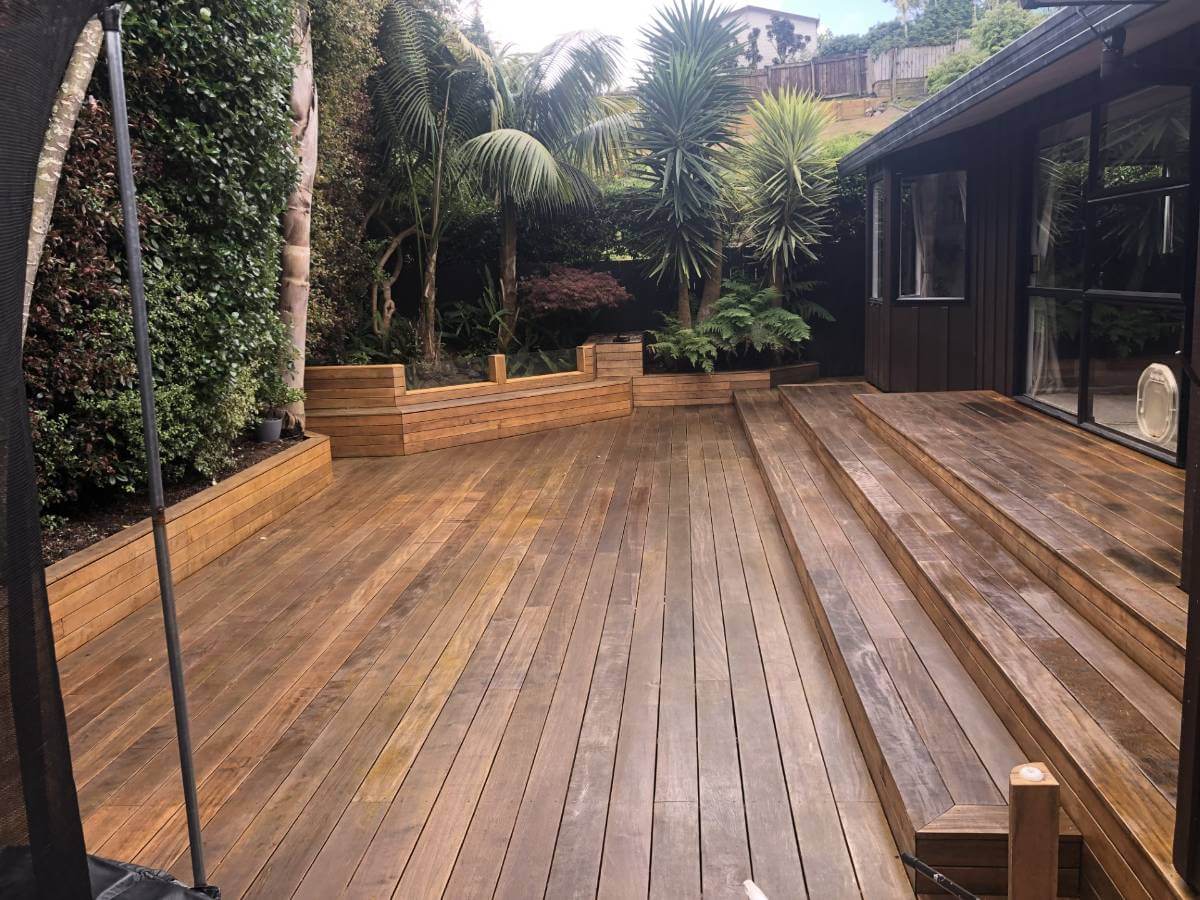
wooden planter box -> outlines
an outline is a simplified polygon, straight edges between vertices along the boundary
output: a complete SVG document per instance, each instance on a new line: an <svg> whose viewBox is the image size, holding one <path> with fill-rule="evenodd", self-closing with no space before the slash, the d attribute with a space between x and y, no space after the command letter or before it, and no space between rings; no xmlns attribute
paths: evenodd
<svg viewBox="0 0 1200 900"><path fill-rule="evenodd" d="M311 434L307 439L220 482L167 509L167 527L176 584L327 487L333 481L329 438ZM151 520L146 519L47 567L46 579L57 654L60 659L147 603L159 601Z"/></svg>

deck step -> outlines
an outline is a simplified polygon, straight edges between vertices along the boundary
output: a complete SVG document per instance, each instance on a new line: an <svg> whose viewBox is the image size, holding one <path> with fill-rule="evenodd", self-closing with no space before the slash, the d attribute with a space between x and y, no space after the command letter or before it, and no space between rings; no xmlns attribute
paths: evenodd
<svg viewBox="0 0 1200 900"><path fill-rule="evenodd" d="M855 399L866 387L780 388L780 400L802 435L844 493L1029 759L1047 761L1063 784L1063 802L1104 873L1088 872L1085 854L1085 877L1110 881L1122 897L1157 898L1194 896L1173 870L1171 853L1180 707L1174 696L1028 567L959 507L944 489L857 416L854 405L870 405L875 398Z"/></svg>
<svg viewBox="0 0 1200 900"><path fill-rule="evenodd" d="M1094 625L1121 646L1176 697L1181 697L1187 613L1187 595L1179 588L1183 518L1183 472L1141 454L1097 438L991 392L862 396L854 408L872 429L946 492L1003 546L1051 586Z"/></svg>
<svg viewBox="0 0 1200 900"><path fill-rule="evenodd" d="M736 393L737 408L774 505L873 778L897 844L979 894L1003 894L1007 881L1007 781L1011 768L1027 759L996 713L813 450L804 441L772 391L744 391ZM1077 896L1082 855L1078 833L1065 815L1060 853L1062 895ZM915 886L922 892L932 886L919 881Z"/></svg>

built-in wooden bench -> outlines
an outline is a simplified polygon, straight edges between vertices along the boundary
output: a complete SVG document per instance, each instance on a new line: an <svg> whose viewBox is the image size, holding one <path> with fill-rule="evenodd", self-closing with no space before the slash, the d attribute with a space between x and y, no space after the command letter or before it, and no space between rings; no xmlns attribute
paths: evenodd
<svg viewBox="0 0 1200 900"><path fill-rule="evenodd" d="M405 455L629 415L633 411L630 381L617 379L597 379L578 383L526 388L509 381L509 390L381 408L369 407L310 412L308 426L330 436L334 457Z"/></svg>
<svg viewBox="0 0 1200 900"><path fill-rule="evenodd" d="M855 407L878 408L878 396L852 397L867 390L865 386L783 387L779 392L789 415L895 567L1028 758L1046 761L1062 784L1062 801L1088 845L1083 877L1097 890L1109 882L1123 898L1194 897L1172 868L1171 852L1178 756L1179 702L1123 650L1129 639L1116 644L988 532L944 492L946 486L917 467L891 443L856 416ZM932 452L950 454L938 414L927 412L923 420L903 418L896 425L910 440L929 439ZM1028 447L1028 476L1034 478L1040 448ZM977 433L980 458L988 445L982 422Z"/></svg>
<svg viewBox="0 0 1200 900"><path fill-rule="evenodd" d="M1181 694L1188 597L1179 587L1183 516L1183 472L1142 454L1090 435L991 392L869 396L858 402L858 412L872 428L943 488L985 529L1179 698Z"/></svg>
<svg viewBox="0 0 1200 900"><path fill-rule="evenodd" d="M1008 777L1013 766L1027 759L987 700L812 448L807 445L772 391L740 391L736 403L806 593L821 630L826 649L897 844L978 894L1003 894L1007 885ZM1078 834L1064 817L1060 847L1060 893L1076 896L1082 855ZM922 879L914 884L919 891L935 889Z"/></svg>

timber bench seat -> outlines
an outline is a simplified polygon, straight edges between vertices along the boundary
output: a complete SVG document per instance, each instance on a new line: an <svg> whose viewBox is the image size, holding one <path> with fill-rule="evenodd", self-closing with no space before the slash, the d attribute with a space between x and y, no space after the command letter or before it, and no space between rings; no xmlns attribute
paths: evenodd
<svg viewBox="0 0 1200 900"><path fill-rule="evenodd" d="M331 438L334 457L405 455L630 415L633 407L629 380L599 379L584 382L494 392L478 396L459 397L387 407L363 407L317 410L309 414L309 427Z"/></svg>
<svg viewBox="0 0 1200 900"><path fill-rule="evenodd" d="M1181 696L1187 609L1187 595L1179 588L1183 521L1183 472L1142 454L1090 435L991 392L862 396L855 408L869 426L931 479L942 486L987 531L1176 695Z"/></svg>
<svg viewBox="0 0 1200 900"><path fill-rule="evenodd" d="M777 392L758 390L736 393L737 408L826 647L836 677L897 845L978 894L1003 894L1007 888L1007 793L1009 771L1026 757L925 610L811 447L807 446L777 398ZM1078 888L1081 851L1078 833L1064 815L1060 848L1060 893L1072 897ZM918 891L933 890L923 879L915 883Z"/></svg>
<svg viewBox="0 0 1200 900"><path fill-rule="evenodd" d="M1114 642L1043 579L960 507L946 485L916 466L893 445L899 434L918 435L943 420L897 419L895 435L886 440L854 411L889 406L862 386L786 387L779 390L785 410L933 621L1028 758L1047 761L1061 782L1063 804L1085 838L1084 879L1096 887L1110 881L1124 897L1193 897L1171 864L1180 708L1178 701L1124 650L1133 641ZM933 452L951 454L950 439L930 442Z"/></svg>

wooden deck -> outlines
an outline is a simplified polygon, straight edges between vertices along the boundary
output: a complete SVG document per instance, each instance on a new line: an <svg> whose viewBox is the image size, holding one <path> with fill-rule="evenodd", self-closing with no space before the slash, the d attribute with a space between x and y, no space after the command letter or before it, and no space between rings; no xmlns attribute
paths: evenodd
<svg viewBox="0 0 1200 900"><path fill-rule="evenodd" d="M732 409L638 409L631 417L401 458L339 461L333 487L180 585L180 603L210 876L228 897L700 897L742 897L741 881L753 877L771 898L900 897L911 891L765 486ZM188 866L160 624L149 606L62 660L62 677L89 850L187 874Z"/></svg>
<svg viewBox="0 0 1200 900"><path fill-rule="evenodd" d="M1062 784L1062 804L1084 839L1081 892L1083 897L1194 897L1170 865L1181 708L1155 660L1131 634L1094 613L1134 607L1152 590L1164 600L1171 587L1165 568L1148 564L1163 543L1150 528L1155 517L1168 524L1178 476L1170 469L990 394L877 395L865 385L825 385L738 394L738 404L814 608L898 842L921 850L923 835L972 843L973 820L1004 802L991 786L1015 754L1049 763ZM948 870L979 892L1002 883L974 863L975 870ZM1066 590L1078 570L1091 571L1099 589L1087 595Z"/></svg>

